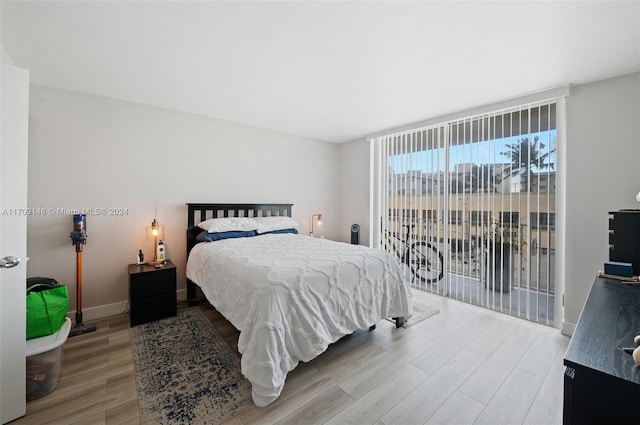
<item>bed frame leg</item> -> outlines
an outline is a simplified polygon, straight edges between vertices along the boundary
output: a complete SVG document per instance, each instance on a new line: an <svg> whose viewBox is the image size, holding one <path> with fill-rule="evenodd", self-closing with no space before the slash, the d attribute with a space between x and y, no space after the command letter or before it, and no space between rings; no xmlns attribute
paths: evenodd
<svg viewBox="0 0 640 425"><path fill-rule="evenodd" d="M189 306L193 306L198 305L202 303L201 299L196 298L196 285L191 280L187 279L187 303Z"/></svg>
<svg viewBox="0 0 640 425"><path fill-rule="evenodd" d="M376 324L374 324L370 326L369 329L371 331L375 330L376 328Z"/></svg>
<svg viewBox="0 0 640 425"><path fill-rule="evenodd" d="M187 279L187 299L189 300L195 298L196 294L195 284L189 279Z"/></svg>
<svg viewBox="0 0 640 425"><path fill-rule="evenodd" d="M404 317L394 317L393 319L395 320L396 328L399 328L403 326L405 322Z"/></svg>

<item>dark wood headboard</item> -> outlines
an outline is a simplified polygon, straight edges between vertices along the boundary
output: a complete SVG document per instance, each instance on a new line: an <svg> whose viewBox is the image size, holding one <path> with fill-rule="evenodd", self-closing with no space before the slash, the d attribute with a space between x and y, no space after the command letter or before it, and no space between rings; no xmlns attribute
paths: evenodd
<svg viewBox="0 0 640 425"><path fill-rule="evenodd" d="M187 203L188 209L187 224L187 259L191 250L197 243L195 238L202 230L196 227L199 222L213 218L236 217L284 216L291 216L291 212L293 204L233 204L225 203L221 204L207 203ZM196 291L195 284L187 279L187 299L191 299L195 298Z"/></svg>
<svg viewBox="0 0 640 425"><path fill-rule="evenodd" d="M220 204L198 203L187 203L188 209L188 227L193 227L198 223L211 218L230 217L247 217L270 216L291 216L291 211L293 204Z"/></svg>

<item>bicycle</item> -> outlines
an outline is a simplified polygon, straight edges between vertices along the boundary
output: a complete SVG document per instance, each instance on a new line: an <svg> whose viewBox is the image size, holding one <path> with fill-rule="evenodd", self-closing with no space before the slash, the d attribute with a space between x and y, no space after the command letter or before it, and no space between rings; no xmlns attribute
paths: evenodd
<svg viewBox="0 0 640 425"><path fill-rule="evenodd" d="M441 280L444 274L443 259L443 255L435 246L428 242L422 241L415 242L410 244L410 233L411 229L415 228L415 224L402 226L406 228L406 234L403 241L395 232L390 234L388 230L385 230L385 242L384 247L386 251L396 254L400 263L407 265L414 277L425 283L430 284ZM394 239L400 242L400 245L394 242Z"/></svg>

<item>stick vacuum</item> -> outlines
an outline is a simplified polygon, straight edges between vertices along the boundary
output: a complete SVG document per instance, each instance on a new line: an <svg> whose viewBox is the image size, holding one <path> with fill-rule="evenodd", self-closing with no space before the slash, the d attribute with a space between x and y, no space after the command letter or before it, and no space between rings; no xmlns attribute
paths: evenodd
<svg viewBox="0 0 640 425"><path fill-rule="evenodd" d="M76 249L76 317L75 324L72 328L69 335L72 337L97 330L95 325L86 325L83 323L82 308L82 255L83 247L86 243L87 236L86 231L86 215L73 215L74 229L70 235L71 240Z"/></svg>

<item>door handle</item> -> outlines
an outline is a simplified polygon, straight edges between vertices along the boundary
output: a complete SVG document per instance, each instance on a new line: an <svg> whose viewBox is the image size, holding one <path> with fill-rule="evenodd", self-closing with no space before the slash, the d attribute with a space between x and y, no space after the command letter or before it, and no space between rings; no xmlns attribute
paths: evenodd
<svg viewBox="0 0 640 425"><path fill-rule="evenodd" d="M0 259L0 268L11 268L16 266L20 263L20 259L19 257L11 256L7 256Z"/></svg>

